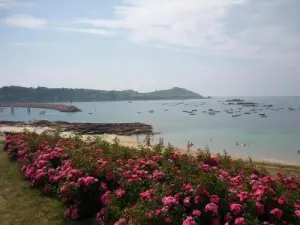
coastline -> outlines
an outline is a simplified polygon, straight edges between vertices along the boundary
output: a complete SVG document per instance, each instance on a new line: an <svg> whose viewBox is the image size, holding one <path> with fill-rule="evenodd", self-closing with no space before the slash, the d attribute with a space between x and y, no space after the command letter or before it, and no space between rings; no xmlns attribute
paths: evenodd
<svg viewBox="0 0 300 225"><path fill-rule="evenodd" d="M133 136L113 134L102 134L96 135L86 134L82 134L81 137L85 140L92 138L100 138L105 141L109 143L114 143L117 137L119 142L122 146L136 148L140 147L143 143L144 139L138 140L138 136ZM55 131L56 129L51 127L43 126L6 126L0 125L0 134L6 132L19 133L25 130L29 132L34 132L40 134L44 132L51 131ZM294 169L299 173L300 166L292 163L274 159L260 159L252 158L253 163L264 166L270 168L281 168ZM183 154L187 153L191 155L196 155L197 149L192 148L189 152L187 149L177 148L178 151ZM76 133L69 131L61 131L61 137L75 137ZM247 156L230 155L232 159L237 160L241 159L243 160L247 160L250 158ZM153 145L158 143L152 141L152 145Z"/></svg>

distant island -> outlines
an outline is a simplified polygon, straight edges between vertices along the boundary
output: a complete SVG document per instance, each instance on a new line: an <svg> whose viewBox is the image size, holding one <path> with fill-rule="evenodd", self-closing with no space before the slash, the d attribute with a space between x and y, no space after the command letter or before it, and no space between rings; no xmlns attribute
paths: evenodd
<svg viewBox="0 0 300 225"><path fill-rule="evenodd" d="M123 101L146 100L175 100L198 99L203 99L207 98L198 94L183 88L175 87L171 89L165 90L161 90L145 93L141 93L131 90L117 91L113 91L85 89L54 88L39 87L35 88L30 88L18 86L5 86L0 89L0 103L29 102L78 102L101 101Z"/></svg>

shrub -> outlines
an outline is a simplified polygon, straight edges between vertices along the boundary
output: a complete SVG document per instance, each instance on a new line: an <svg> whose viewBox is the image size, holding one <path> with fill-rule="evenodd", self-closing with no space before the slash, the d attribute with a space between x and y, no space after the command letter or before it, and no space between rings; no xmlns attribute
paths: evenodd
<svg viewBox="0 0 300 225"><path fill-rule="evenodd" d="M251 225L256 224L300 224L300 181L298 177L284 175L279 173L277 177L272 177L264 170L255 167L251 161L233 160L227 154L214 156L207 151L198 151L196 156L179 153L170 145L165 149L162 143L153 148L134 149L121 146L117 141L113 145L100 140L84 142L78 137L66 139L60 138L56 135L46 134L41 135L26 133L6 134L5 148L11 160L17 160L25 177L33 187L41 189L43 193L60 198L66 207L65 216L71 219L79 219L94 216L100 224L163 224L182 225L210 224L214 225L227 224Z"/></svg>

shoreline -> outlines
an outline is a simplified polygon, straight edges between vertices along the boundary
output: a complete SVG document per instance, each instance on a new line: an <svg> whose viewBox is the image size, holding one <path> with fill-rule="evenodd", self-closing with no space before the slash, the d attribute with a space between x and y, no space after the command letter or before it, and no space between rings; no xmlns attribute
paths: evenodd
<svg viewBox="0 0 300 225"><path fill-rule="evenodd" d="M94 135L88 134L81 134L82 139L94 138L98 137L109 143L113 144L116 138L117 138L119 142L122 146L128 147L137 148L141 145L143 145L143 139L138 140L138 136L121 135L115 134L98 134ZM6 126L0 125L0 134L6 132L18 133L23 132L26 130L29 132L35 132L39 134L49 131L55 131L56 129L52 127L43 126L21 126L23 127L17 126ZM261 165L272 168L273 167L279 168L284 167L291 169L300 169L300 165L295 164L290 162L283 161L275 159L261 159L251 158L254 164ZM174 146L181 154L187 153L192 155L196 155L198 149L190 149L190 152L186 149L178 148ZM60 136L66 138L71 137L75 137L76 133L69 131L62 131ZM232 155L230 154L231 158L235 160L248 160L250 156L246 156ZM157 144L157 142L152 141L152 145Z"/></svg>

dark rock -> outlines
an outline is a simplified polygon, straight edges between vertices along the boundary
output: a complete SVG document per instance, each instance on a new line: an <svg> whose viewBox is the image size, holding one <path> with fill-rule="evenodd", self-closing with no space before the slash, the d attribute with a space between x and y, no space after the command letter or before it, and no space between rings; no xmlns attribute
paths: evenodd
<svg viewBox="0 0 300 225"><path fill-rule="evenodd" d="M58 121L36 120L26 122L20 121L0 121L0 125L9 126L15 126L22 127L26 126L41 127L60 128L62 131L78 133L79 134L111 134L126 135L149 134L153 134L153 129L151 125L140 123L71 123L63 121Z"/></svg>

